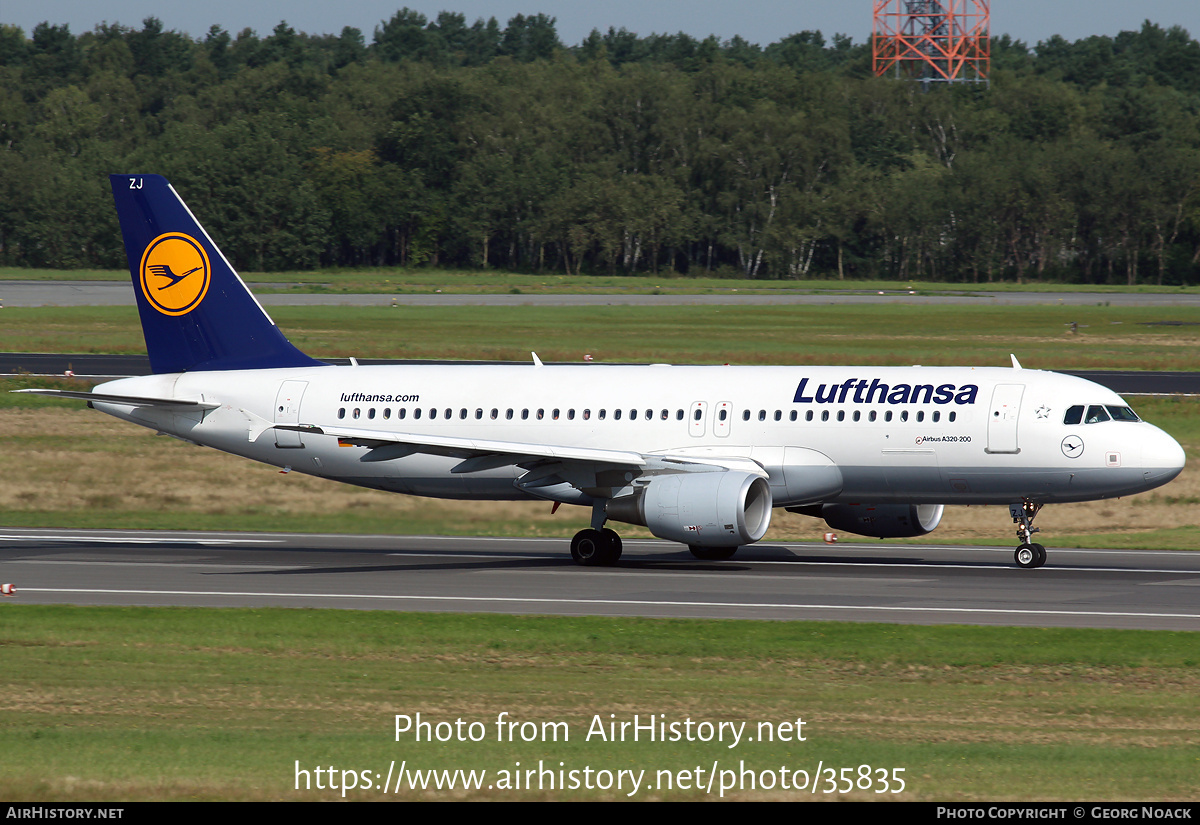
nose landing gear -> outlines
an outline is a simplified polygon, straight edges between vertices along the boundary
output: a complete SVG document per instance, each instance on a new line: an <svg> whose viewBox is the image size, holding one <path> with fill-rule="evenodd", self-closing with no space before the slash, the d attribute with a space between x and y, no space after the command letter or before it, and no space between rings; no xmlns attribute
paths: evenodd
<svg viewBox="0 0 1200 825"><path fill-rule="evenodd" d="M1021 543L1016 549L1014 557L1017 565L1022 568L1031 569L1041 567L1047 561L1047 551L1043 545L1031 542L1032 534L1040 530L1032 526L1034 519L1043 505L1026 498L1019 503L1010 504L1010 512L1014 523L1019 525L1017 531L1017 536Z"/></svg>

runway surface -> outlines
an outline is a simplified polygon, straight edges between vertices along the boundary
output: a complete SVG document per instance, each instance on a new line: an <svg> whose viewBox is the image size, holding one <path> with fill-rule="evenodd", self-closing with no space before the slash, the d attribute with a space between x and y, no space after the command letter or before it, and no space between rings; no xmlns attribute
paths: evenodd
<svg viewBox="0 0 1200 825"><path fill-rule="evenodd" d="M764 544L743 548L731 562L698 562L680 545L654 540L627 540L622 560L613 568L580 568L570 560L566 539L419 537L0 529L0 581L15 584L18 593L4 604L263 606L574 615L861 621L897 623L1050 626L1200 630L1200 553L1051 549L1048 565L1035 571L1015 568L1011 548L883 544Z"/></svg>
<svg viewBox="0 0 1200 825"><path fill-rule="evenodd" d="M406 306L596 306L783 305L884 304L1002 306L1083 306L1200 307L1200 293L963 292L958 294L950 284L941 295L910 294L907 290L834 290L806 293L764 290L748 294L734 290L713 294L451 294L272 293L262 292L279 284L249 284L259 301L265 306L389 306L395 304ZM9 307L60 306L135 306L131 279L115 281L0 281L0 302Z"/></svg>

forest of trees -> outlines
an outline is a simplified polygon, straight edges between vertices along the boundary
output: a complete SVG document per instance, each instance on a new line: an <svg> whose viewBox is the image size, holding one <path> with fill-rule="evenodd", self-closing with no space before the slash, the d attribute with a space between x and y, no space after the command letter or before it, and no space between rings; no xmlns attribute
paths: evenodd
<svg viewBox="0 0 1200 825"><path fill-rule="evenodd" d="M308 35L281 23L266 37L214 27L200 40L167 29L153 17L137 28L105 24L81 35L45 22L30 32L0 24L0 265L123 268L124 254L108 187L108 173L162 173L171 180L237 267L248 270L421 265L576 274L675 273L768 279L864 277L972 282L1043 279L1097 283L1200 284L1200 44L1181 28L1145 23L1140 31L1069 42L1057 36L1032 48L1006 37L993 37L991 83L934 87L871 76L869 45L806 31L767 45L611 30L569 47L560 41L552 17L518 15L503 25L443 11L434 21L404 8L367 36L348 26L338 35Z"/></svg>

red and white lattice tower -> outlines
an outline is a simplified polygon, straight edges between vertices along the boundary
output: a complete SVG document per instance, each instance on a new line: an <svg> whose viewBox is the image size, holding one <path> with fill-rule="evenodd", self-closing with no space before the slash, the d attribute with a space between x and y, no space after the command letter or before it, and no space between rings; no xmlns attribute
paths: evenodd
<svg viewBox="0 0 1200 825"><path fill-rule="evenodd" d="M889 74L922 81L925 85L932 82L988 82L990 66L990 0L874 0L874 22L872 42L874 75L881 76Z"/></svg>

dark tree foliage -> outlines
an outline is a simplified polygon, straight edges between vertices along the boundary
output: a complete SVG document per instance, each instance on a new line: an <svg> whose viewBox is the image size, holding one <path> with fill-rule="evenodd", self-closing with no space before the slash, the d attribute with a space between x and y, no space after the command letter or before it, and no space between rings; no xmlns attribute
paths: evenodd
<svg viewBox="0 0 1200 825"><path fill-rule="evenodd" d="M266 36L214 26L199 40L168 30L153 16L134 28L112 23L76 37L66 27L43 22L30 33L0 24L0 263L21 266L122 266L124 253L106 189L109 172L160 172L170 177L238 265L249 269L430 265L607 274L666 272L770 278L867 277L968 281L1060 279L1088 282L1200 283L1200 45L1185 30L1146 23L1137 31L1070 42L1056 36L1032 48L1005 36L994 37L991 84L931 89L870 75L869 47L806 30L767 45L610 29L567 48L546 14L516 15L505 24L442 11L435 20L403 8L371 32L309 35L281 22Z"/></svg>

